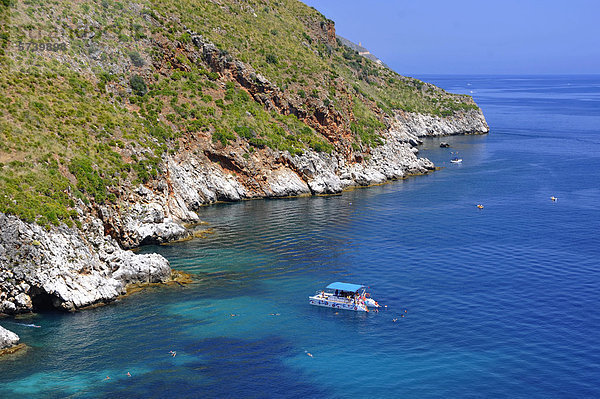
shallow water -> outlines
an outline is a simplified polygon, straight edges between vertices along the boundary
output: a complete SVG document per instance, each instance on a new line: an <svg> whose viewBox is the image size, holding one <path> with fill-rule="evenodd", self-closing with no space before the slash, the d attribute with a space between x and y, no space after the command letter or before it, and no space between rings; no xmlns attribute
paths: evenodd
<svg viewBox="0 0 600 399"><path fill-rule="evenodd" d="M199 214L215 231L205 239L142 249L164 254L175 268L195 274L195 282L189 286L152 288L104 307L72 314L51 313L18 320L3 319L2 325L18 333L30 347L27 352L0 360L0 397L340 397L414 398L441 397L600 397L600 317L597 310L600 299L600 248L597 242L600 220L600 76L507 77L427 76L422 78L453 92L471 93L484 111L493 132L487 136L427 139L420 152L445 168L430 175L326 197L249 201L205 207ZM307 296L333 280L368 284L377 300L389 307L378 313L362 314L308 306ZM451 152L458 152L464 163L450 164ZM451 142L451 149L439 149L439 141ZM31 322L42 328L24 326Z"/></svg>

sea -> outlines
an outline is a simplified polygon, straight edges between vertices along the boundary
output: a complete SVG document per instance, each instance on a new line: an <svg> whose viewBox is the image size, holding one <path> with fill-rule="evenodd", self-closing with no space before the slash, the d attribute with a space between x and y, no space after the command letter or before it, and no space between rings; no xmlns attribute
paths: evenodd
<svg viewBox="0 0 600 399"><path fill-rule="evenodd" d="M168 245L142 247L141 253L159 252L169 260L173 268L193 274L192 284L152 287L103 307L72 313L45 313L0 321L3 326L19 334L29 349L0 359L0 398L543 398L600 398L600 76L417 76L452 92L471 94L483 110L492 131L487 135L426 139L419 152L442 168L430 174L329 196L256 200L207 206L198 211L208 230L206 237ZM383 307L379 312L362 313L310 306L307 297L334 281L364 284ZM448 162L456 155L464 160L459 165ZM440 149L441 140L452 147Z"/></svg>

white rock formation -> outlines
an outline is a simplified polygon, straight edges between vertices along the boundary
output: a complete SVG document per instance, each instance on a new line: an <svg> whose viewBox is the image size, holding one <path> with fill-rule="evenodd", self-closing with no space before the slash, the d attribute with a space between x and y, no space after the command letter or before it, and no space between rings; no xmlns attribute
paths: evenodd
<svg viewBox="0 0 600 399"><path fill-rule="evenodd" d="M47 230L35 224L25 223L16 217L0 214L0 288L0 313L16 313L29 311L39 308L53 307L68 310L73 310L96 303L110 301L124 293L127 284L141 282L164 282L170 278L171 272L168 261L158 254L138 255L121 249L114 239L104 235L103 226L99 219L90 217L80 230L63 226Z"/></svg>
<svg viewBox="0 0 600 399"><path fill-rule="evenodd" d="M9 348L17 344L19 344L18 343L20 339L18 335L10 331L5 329L1 326L0 327L0 350L7 348Z"/></svg>

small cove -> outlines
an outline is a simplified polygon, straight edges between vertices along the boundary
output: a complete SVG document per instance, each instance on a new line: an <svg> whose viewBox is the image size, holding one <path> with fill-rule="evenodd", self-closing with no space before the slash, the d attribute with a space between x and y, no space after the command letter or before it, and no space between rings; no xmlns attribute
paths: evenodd
<svg viewBox="0 0 600 399"><path fill-rule="evenodd" d="M425 140L420 152L443 168L431 174L332 196L247 201L204 207L199 214L214 232L193 241L141 248L141 252L158 252L169 259L173 268L194 274L194 283L185 286L153 287L107 306L70 314L46 313L23 319L3 319L4 326L18 333L29 348L22 354L0 360L0 397L325 397L329 398L362 397L597 397L600 393L597 377L600 372L600 317L596 310L600 297L600 250L595 236L600 225L600 78L596 76L428 76L422 78L453 92L471 93L483 110L493 131L487 136L457 136ZM307 296L333 280L369 284L377 300L389 308L367 315L308 306ZM451 152L458 152L464 163L450 164ZM439 141L449 141L451 148L439 148ZM32 322L42 328L26 327Z"/></svg>

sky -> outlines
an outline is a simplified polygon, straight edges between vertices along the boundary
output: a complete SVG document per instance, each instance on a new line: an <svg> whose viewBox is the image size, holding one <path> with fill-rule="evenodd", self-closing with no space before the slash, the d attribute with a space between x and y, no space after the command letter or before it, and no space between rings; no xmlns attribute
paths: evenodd
<svg viewBox="0 0 600 399"><path fill-rule="evenodd" d="M361 42L363 46L399 73L409 75L436 74L600 74L600 0L410 0L302 0L307 4L314 7L336 23L336 33L357 43Z"/></svg>

